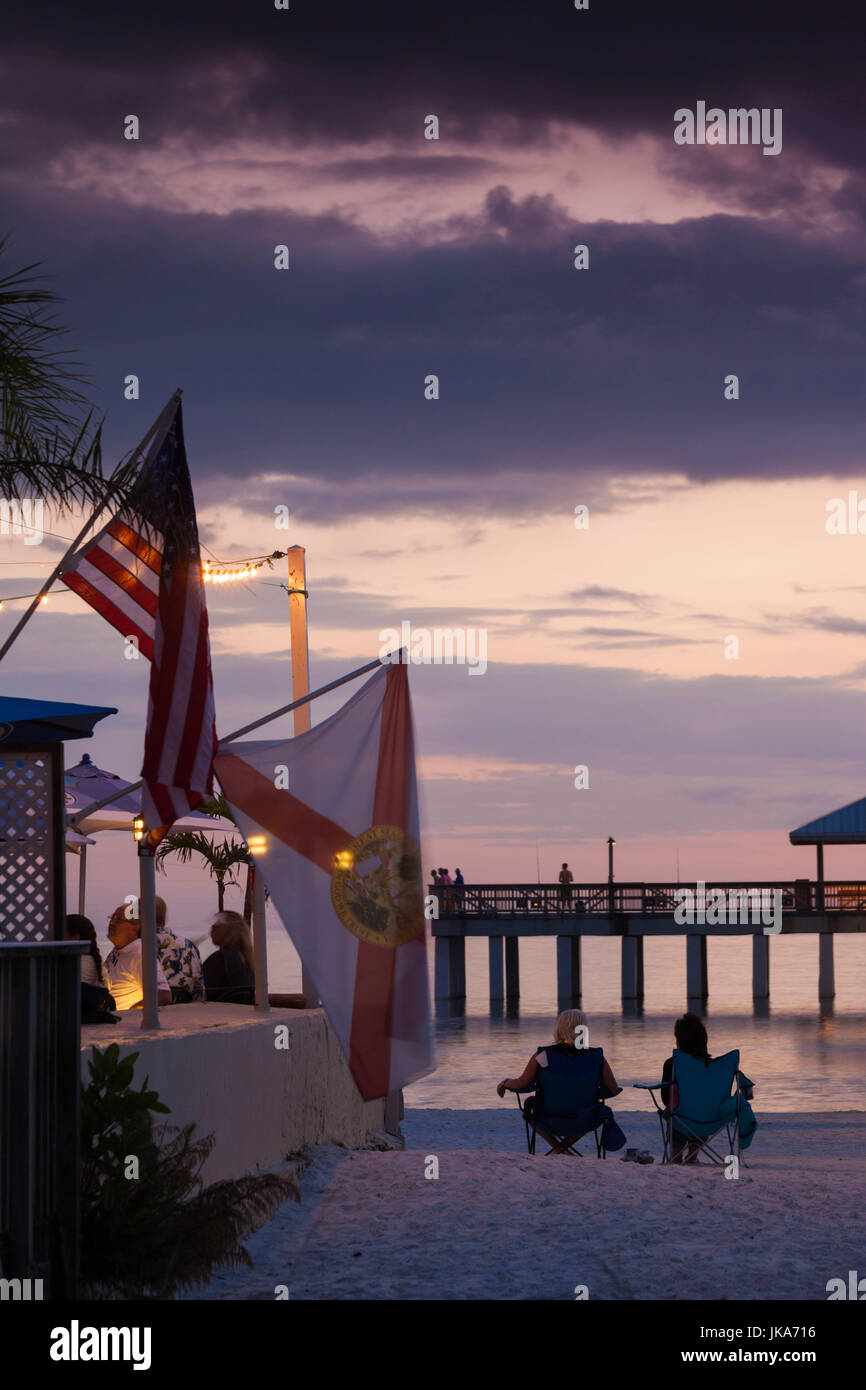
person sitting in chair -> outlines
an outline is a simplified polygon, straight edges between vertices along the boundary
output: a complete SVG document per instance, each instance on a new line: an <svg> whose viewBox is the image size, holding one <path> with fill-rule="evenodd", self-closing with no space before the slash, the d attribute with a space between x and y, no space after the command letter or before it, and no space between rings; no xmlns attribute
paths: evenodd
<svg viewBox="0 0 866 1390"><path fill-rule="evenodd" d="M674 1033L677 1050L698 1060L708 1062L712 1060L708 1051L708 1037L706 1029L700 1017L692 1012L687 1012L675 1021ZM689 1137L677 1129L675 1118L672 1132L671 1163L697 1163L700 1145L696 1139ZM664 1062L660 1092L662 1103L666 1111L670 1103L671 1085L673 1074L673 1055ZM743 1073L738 1072L738 1084L740 1093L747 1102L753 1098L753 1085Z"/></svg>
<svg viewBox="0 0 866 1390"><path fill-rule="evenodd" d="M253 946L249 925L244 917L235 911L223 910L214 917L210 931L212 941L218 949L203 961L203 974L207 1002L238 1003L252 1006L255 998L255 984ZM296 993L268 993L268 1002L273 1007L305 1009L306 1005L305 995Z"/></svg>
<svg viewBox="0 0 866 1390"><path fill-rule="evenodd" d="M503 1079L496 1087L498 1096L503 1097L506 1090L521 1091L539 1083L539 1070L549 1066L548 1053L575 1058L589 1051L589 1029L587 1015L582 1010L573 1009L562 1012L558 1017L555 1029L553 1046L539 1048L530 1058L520 1077ZM609 1063L601 1054L601 1081L605 1099L620 1094L621 1089L617 1083ZM534 1113L535 1097L529 1097L523 1107L525 1117L531 1122ZM557 1148L560 1142L540 1127L537 1131L545 1141Z"/></svg>
<svg viewBox="0 0 866 1390"><path fill-rule="evenodd" d="M137 906L128 901L116 907L109 920L108 932L113 948L104 961L104 981L114 999L118 1012L143 1007L142 947L140 936L141 926ZM157 1002L159 1007L171 1005L171 991L161 966L157 959Z"/></svg>

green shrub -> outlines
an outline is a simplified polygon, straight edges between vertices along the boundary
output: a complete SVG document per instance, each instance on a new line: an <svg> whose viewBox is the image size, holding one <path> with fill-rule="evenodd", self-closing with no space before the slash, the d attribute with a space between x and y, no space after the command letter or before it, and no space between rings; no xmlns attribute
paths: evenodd
<svg viewBox="0 0 866 1390"><path fill-rule="evenodd" d="M139 1091L132 1087L137 1052L121 1059L117 1043L102 1052L93 1047L89 1082L81 1092L81 1286L85 1297L171 1298L176 1292L208 1281L215 1268L253 1263L241 1242L290 1197L301 1200L296 1184L283 1175L265 1174L218 1182L205 1188L199 1173L214 1144L214 1135L194 1139L195 1125L154 1127L154 1115L171 1113L145 1079Z"/></svg>

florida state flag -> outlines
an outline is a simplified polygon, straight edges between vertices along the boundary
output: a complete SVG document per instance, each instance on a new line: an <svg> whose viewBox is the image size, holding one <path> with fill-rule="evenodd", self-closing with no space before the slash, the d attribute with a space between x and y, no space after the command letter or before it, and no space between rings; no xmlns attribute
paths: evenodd
<svg viewBox="0 0 866 1390"><path fill-rule="evenodd" d="M395 665L379 670L336 715L302 735L279 742L231 743L215 758L214 769L243 835L264 837L254 857L276 907L319 994L363 1099L379 1098L433 1070L412 718L406 665Z"/></svg>

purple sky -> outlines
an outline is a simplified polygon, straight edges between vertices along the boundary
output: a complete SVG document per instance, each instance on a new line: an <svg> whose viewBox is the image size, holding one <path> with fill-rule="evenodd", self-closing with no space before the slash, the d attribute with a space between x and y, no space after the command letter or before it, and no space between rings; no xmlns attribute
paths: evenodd
<svg viewBox="0 0 866 1390"><path fill-rule="evenodd" d="M623 878L672 874L678 847L684 877L807 874L812 855L787 847L787 830L864 792L863 537L827 534L827 502L862 487L866 193L862 37L834 27L831 7L800 28L784 9L725 5L715 17L593 1L587 13L559 4L387 5L164 5L21 6L0 50L0 205L17 261L44 261L105 412L110 456L128 451L179 385L203 542L221 559L307 545L313 677L318 682L375 655L385 626L472 627L488 632L488 673L418 666L413 673L430 863L460 863L468 878L534 878L536 833L546 879L568 858L578 878L604 877L606 835L616 834ZM118 704L121 713L91 743L96 760L134 777L140 765L146 672L123 660L115 634L70 595L41 612L4 666L4 691ZM288 699L286 595L273 580L213 593L211 608L218 722L223 733ZM677 147L673 112L697 104L783 109L783 152L770 158L755 146ZM26 593L57 545L34 550L2 536L0 593ZM835 853L827 872L862 872L858 853ZM126 374L141 377L141 400L123 401ZM291 532L274 531L273 509L291 507ZM573 269L575 244L590 246L590 270ZM590 789L574 790L574 765L589 765ZM122 138L127 114L140 117L141 139ZM274 270L274 246L285 243L292 269ZM439 375L440 400L423 399L427 374ZM740 400L723 399L727 374L739 375ZM574 529L575 505L590 506L589 530ZM439 116L440 140L423 139L427 115Z"/></svg>

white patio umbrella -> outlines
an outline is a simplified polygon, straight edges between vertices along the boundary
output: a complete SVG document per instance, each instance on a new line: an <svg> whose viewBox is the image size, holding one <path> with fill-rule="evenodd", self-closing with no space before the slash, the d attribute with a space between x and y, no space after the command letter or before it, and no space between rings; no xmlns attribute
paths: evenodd
<svg viewBox="0 0 866 1390"><path fill-rule="evenodd" d="M120 796L109 805L96 809L92 815L83 815L75 830L67 829L67 844L76 843L80 850L78 913L84 914L87 845L95 842L86 836L109 831L118 831L133 835L134 822L141 809L141 789L115 774L103 770L94 764L89 754L85 753L79 763L66 771L64 779L67 823L95 804L128 786L133 789ZM233 821L196 812L192 812L174 822L173 831L198 830L215 834L240 834ZM77 836L73 842L69 836Z"/></svg>

